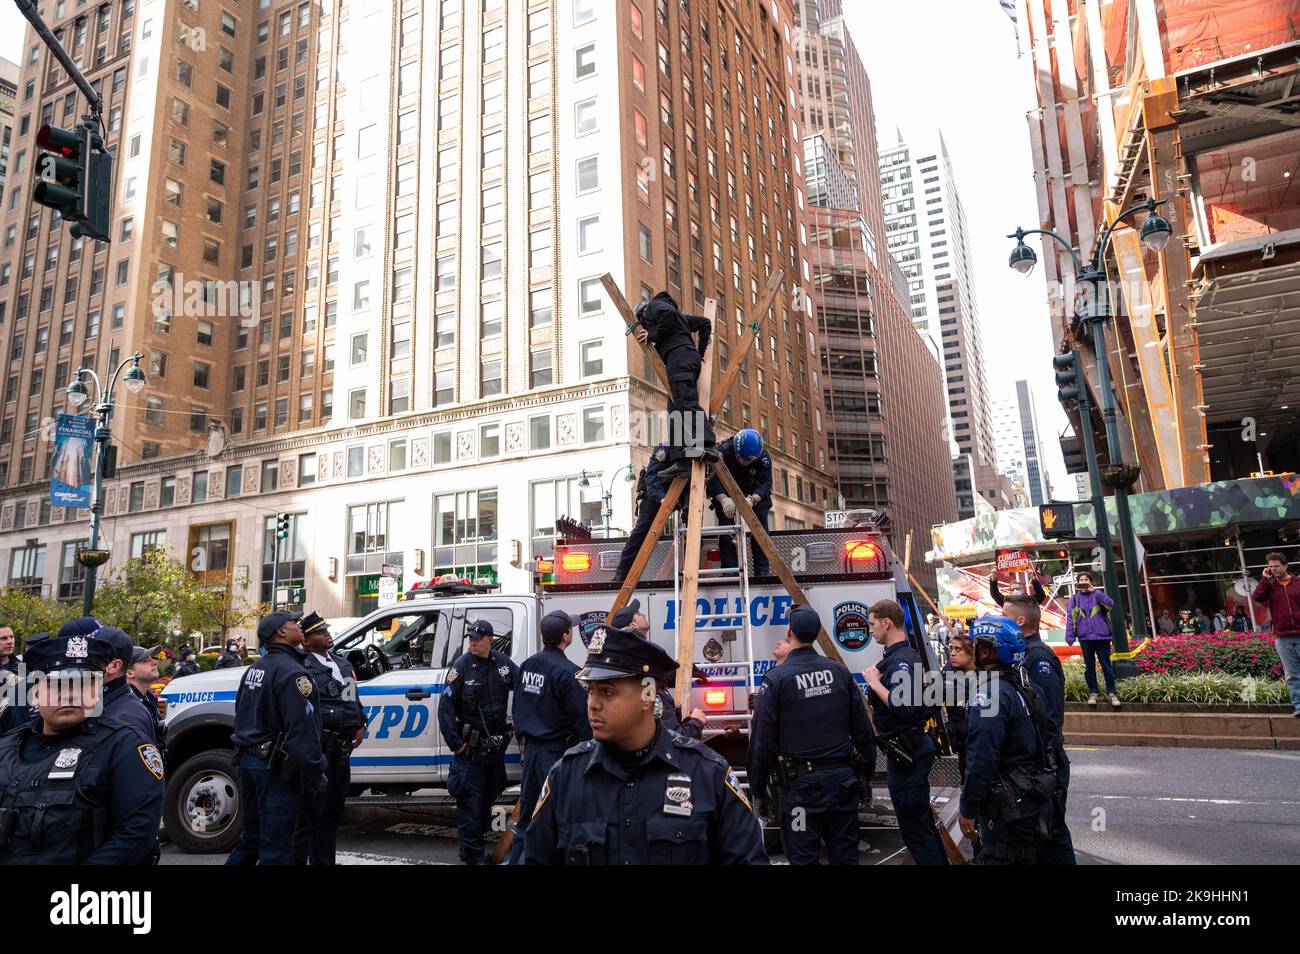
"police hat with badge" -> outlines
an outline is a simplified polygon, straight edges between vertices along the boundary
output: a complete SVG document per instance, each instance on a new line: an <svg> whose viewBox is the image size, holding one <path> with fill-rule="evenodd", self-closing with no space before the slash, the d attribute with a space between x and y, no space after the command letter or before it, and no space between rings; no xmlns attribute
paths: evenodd
<svg viewBox="0 0 1300 954"><path fill-rule="evenodd" d="M591 637L585 666L575 676L581 682L605 681L648 676L658 685L666 685L679 665L663 648L644 638L636 631L598 625Z"/></svg>
<svg viewBox="0 0 1300 954"><path fill-rule="evenodd" d="M107 640L92 633L83 633L75 629L68 634L60 629L60 635L38 640L28 640L24 657L29 673L41 673L47 676L68 673L101 673L117 655L113 645Z"/></svg>
<svg viewBox="0 0 1300 954"><path fill-rule="evenodd" d="M305 637L315 632L329 629L329 622L318 612L313 610L300 618L298 622Z"/></svg>

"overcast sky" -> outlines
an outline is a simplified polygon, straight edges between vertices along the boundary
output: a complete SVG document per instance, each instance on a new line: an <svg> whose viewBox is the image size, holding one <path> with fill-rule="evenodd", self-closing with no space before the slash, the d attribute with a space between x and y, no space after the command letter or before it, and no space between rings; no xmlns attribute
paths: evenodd
<svg viewBox="0 0 1300 954"><path fill-rule="evenodd" d="M847 24L871 78L881 143L894 142L896 126L908 137L940 130L945 137L970 230L976 287L991 395L1005 394L1016 378L1028 378L1035 392L1042 445L1057 498L1074 498L1074 480L1066 477L1057 438L1067 421L1057 402L1050 361L1053 353L1041 268L1025 279L1005 265L1013 242L1004 237L1018 225L1035 228L1038 218L1025 113L1036 104L1028 59L1017 59L1013 25L994 0L909 0L903 4L878 0L855 0L845 4ZM13 3L0 0L0 55L19 61L26 23Z"/></svg>

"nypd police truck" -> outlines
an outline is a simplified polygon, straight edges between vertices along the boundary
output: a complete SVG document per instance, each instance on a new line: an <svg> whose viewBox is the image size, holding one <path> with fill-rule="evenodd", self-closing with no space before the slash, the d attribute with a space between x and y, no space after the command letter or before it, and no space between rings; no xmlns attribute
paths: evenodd
<svg viewBox="0 0 1300 954"><path fill-rule="evenodd" d="M335 633L335 649L353 664L367 718L366 734L352 757L353 803L400 805L449 803L444 786L453 755L440 736L436 709L448 666L466 650L465 627L481 619L493 624L496 648L520 663L540 649L540 618L560 608L579 621L581 640L575 638L567 653L580 664L592 631L604 620L620 585L613 578L623 540L558 541L553 559L537 561L533 593L510 595L465 581L445 578L412 588L403 600L379 609ZM793 600L775 576L755 577L719 566L718 537L733 534L744 566L750 564L743 535L723 528L706 528L696 606L695 657L698 669L686 711L698 706L709 714L705 740L743 771L752 692L773 664L775 644L785 635ZM160 695L167 723L168 788L164 811L166 833L183 851L222 852L230 850L240 830L239 788L231 741L236 694L245 669L222 669L173 680ZM905 576L882 534L860 529L814 529L770 534L851 671L859 673L880 657L868 631L868 609L878 599L895 599L905 607L912 644L929 659L920 618ZM652 637L675 656L679 629L680 535L659 542L634 593L651 624ZM520 778L520 755L514 746L507 754L507 770L512 783Z"/></svg>

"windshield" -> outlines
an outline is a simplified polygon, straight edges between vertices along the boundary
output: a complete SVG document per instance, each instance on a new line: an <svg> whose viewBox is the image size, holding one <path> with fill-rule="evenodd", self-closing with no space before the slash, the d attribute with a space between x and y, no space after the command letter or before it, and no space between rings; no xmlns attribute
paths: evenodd
<svg viewBox="0 0 1300 954"><path fill-rule="evenodd" d="M343 639L335 647L335 652L346 653L376 645L387 657L410 657L413 664L419 664L425 657L435 638L439 614L439 610L428 610L423 612L392 615L379 618L370 625Z"/></svg>

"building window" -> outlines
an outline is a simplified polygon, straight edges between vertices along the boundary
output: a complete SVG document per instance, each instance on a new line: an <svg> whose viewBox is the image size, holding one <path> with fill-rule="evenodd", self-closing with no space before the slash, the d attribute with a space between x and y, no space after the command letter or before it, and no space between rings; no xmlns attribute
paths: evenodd
<svg viewBox="0 0 1300 954"><path fill-rule="evenodd" d="M529 418L530 450L534 451L551 449L551 419L549 415L540 415Z"/></svg>
<svg viewBox="0 0 1300 954"><path fill-rule="evenodd" d="M313 485L317 478L317 453L307 453L299 456L298 461L298 478L297 482L299 487Z"/></svg>
<svg viewBox="0 0 1300 954"><path fill-rule="evenodd" d="M530 353L530 388L547 386L553 383L552 364L552 350L549 347L535 350Z"/></svg>
<svg viewBox="0 0 1300 954"><path fill-rule="evenodd" d="M349 410L348 412L349 420L359 420L364 418L366 414L366 388L362 388L349 391Z"/></svg>
<svg viewBox="0 0 1300 954"><path fill-rule="evenodd" d="M11 556L9 582L11 586L37 596L41 595L44 575L44 563L46 547L41 545L13 549Z"/></svg>
<svg viewBox="0 0 1300 954"><path fill-rule="evenodd" d="M130 550L131 559L144 559L149 553L154 551L165 552L167 547L165 530L153 530L131 535Z"/></svg>
<svg viewBox="0 0 1300 954"><path fill-rule="evenodd" d="M583 443L590 443L605 441L605 410L603 406L583 409Z"/></svg>
<svg viewBox="0 0 1300 954"><path fill-rule="evenodd" d="M226 476L225 497L230 498L240 497L242 491L242 466L237 465L226 468Z"/></svg>
<svg viewBox="0 0 1300 954"><path fill-rule="evenodd" d="M480 425L480 438L479 455L480 459L494 458L500 456L500 423Z"/></svg>
<svg viewBox="0 0 1300 954"><path fill-rule="evenodd" d="M592 340L580 344L581 371L581 377L597 376L603 373L603 340Z"/></svg>
<svg viewBox="0 0 1300 954"><path fill-rule="evenodd" d="M483 362L481 368L480 397L490 397L500 395L502 391L502 362L499 358Z"/></svg>

